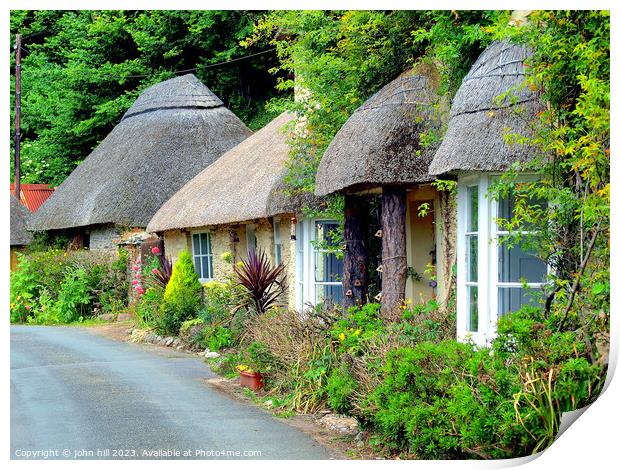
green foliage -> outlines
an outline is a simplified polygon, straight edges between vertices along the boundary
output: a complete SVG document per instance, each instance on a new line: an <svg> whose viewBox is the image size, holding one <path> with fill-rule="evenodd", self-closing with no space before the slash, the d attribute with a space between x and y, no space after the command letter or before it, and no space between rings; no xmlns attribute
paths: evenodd
<svg viewBox="0 0 620 470"><path fill-rule="evenodd" d="M350 412L352 407L351 403L351 399L355 392L357 387L357 383L351 374L344 367L340 367L333 370L328 379L325 390L328 396L328 404L331 409L339 413L346 413Z"/></svg>
<svg viewBox="0 0 620 470"><path fill-rule="evenodd" d="M380 304L366 304L360 307L352 307L348 309L345 317L334 324L331 329L331 338L338 343L338 350L342 353L356 354L360 352L360 347L363 342L374 336L382 335L385 330L380 314Z"/></svg>
<svg viewBox="0 0 620 470"><path fill-rule="evenodd" d="M232 315L232 311L237 302L238 290L235 284L228 282L210 281L203 284L204 292L204 306L199 313L199 317L207 324L216 323L225 323L229 321Z"/></svg>
<svg viewBox="0 0 620 470"><path fill-rule="evenodd" d="M164 289L157 286L153 286L148 288L141 297L140 302L136 310L138 320L141 326L146 327L154 327L162 322L162 312L161 312L164 294Z"/></svg>
<svg viewBox="0 0 620 470"><path fill-rule="evenodd" d="M200 309L201 305L202 286L194 267L191 255L186 249L180 252L178 261L174 265L171 278L165 289L163 299L161 321L158 326L162 333L176 335L179 331L181 324L185 321L196 317Z"/></svg>
<svg viewBox="0 0 620 470"><path fill-rule="evenodd" d="M202 329L197 343L202 347L207 348L212 351L218 351L224 348L231 346L232 340L230 329L219 325L210 325Z"/></svg>
<svg viewBox="0 0 620 470"><path fill-rule="evenodd" d="M71 269L66 272L59 292L57 301L54 305L55 315L64 323L70 323L76 321L82 321L86 316L90 314L89 307L92 298L86 271L82 268Z"/></svg>
<svg viewBox="0 0 620 470"><path fill-rule="evenodd" d="M117 313L127 306L127 297L126 254L100 253L83 250L67 252L55 248L46 251L34 252L27 255L20 255L19 269L11 274L11 321L44 324L66 323L80 320L102 312Z"/></svg>
<svg viewBox="0 0 620 470"><path fill-rule="evenodd" d="M254 340L247 348L247 359L246 364L253 370L267 375L276 365L276 360L266 344Z"/></svg>
<svg viewBox="0 0 620 470"><path fill-rule="evenodd" d="M263 13L256 11L183 11L179 10L113 11L98 11L25 10L11 12L10 25L11 38L18 32L23 35L22 79L25 84L22 95L22 176L25 182L44 182L58 185L111 130L141 91L153 84L173 77L176 71L198 68L194 73L236 114L254 130L278 115L265 109L265 102L276 94L274 86L279 76L270 74L269 70L278 64L276 54L271 52L222 66L213 66L219 63L267 50L268 46L242 47L238 43L252 32L254 23ZM10 80L12 98L14 93L14 77ZM11 55L11 68L15 62Z"/></svg>

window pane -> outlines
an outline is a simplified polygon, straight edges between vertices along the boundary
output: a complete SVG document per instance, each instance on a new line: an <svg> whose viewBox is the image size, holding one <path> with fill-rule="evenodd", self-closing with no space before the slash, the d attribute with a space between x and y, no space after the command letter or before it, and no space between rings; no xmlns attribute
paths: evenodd
<svg viewBox="0 0 620 470"><path fill-rule="evenodd" d="M522 282L523 278L527 283L544 283L547 272L547 268L545 263L531 253L525 252L518 245L510 248L504 243L500 243L498 247L498 280L501 282Z"/></svg>
<svg viewBox="0 0 620 470"><path fill-rule="evenodd" d="M331 243L332 239L331 232L336 232L337 228L338 228L338 224L334 222L315 222L315 240L318 242L324 242Z"/></svg>
<svg viewBox="0 0 620 470"><path fill-rule="evenodd" d="M343 293L343 289L341 285L332 285L316 284L316 294L315 303L330 301L337 304L341 304Z"/></svg>
<svg viewBox="0 0 620 470"><path fill-rule="evenodd" d="M200 254L200 244L199 240L200 240L199 234L193 234L192 238L193 242L192 244L193 246L193 251L194 255L196 255Z"/></svg>
<svg viewBox="0 0 620 470"><path fill-rule="evenodd" d="M510 191L506 197L499 197L498 202L498 218L509 221L513 218L516 201L514 194ZM543 208L547 206L546 202L542 200L534 198L528 198L528 206L533 207L537 206ZM523 230L529 230L533 227L526 221L524 221L520 228ZM500 229L504 229L504 227L499 227Z"/></svg>
<svg viewBox="0 0 620 470"><path fill-rule="evenodd" d="M198 274L199 278L204 278L204 276L202 274L202 263L201 258L200 256L196 256L195 258L194 256L194 261L196 273Z"/></svg>
<svg viewBox="0 0 620 470"><path fill-rule="evenodd" d="M315 281L320 282L340 282L342 277L343 269L343 261L338 259L334 253L320 252L315 252Z"/></svg>
<svg viewBox="0 0 620 470"><path fill-rule="evenodd" d="M477 278L478 270L478 236L467 236L467 269L468 275L467 280L471 282L475 282L479 279Z"/></svg>
<svg viewBox="0 0 620 470"><path fill-rule="evenodd" d="M478 232L478 186L469 186L468 189L468 211L467 232Z"/></svg>
<svg viewBox="0 0 620 470"><path fill-rule="evenodd" d="M209 234L205 233L201 233L203 234L200 234L201 242L201 254L205 255L210 253L211 252L210 247L210 239Z"/></svg>
<svg viewBox="0 0 620 470"><path fill-rule="evenodd" d="M468 286L468 313L467 330L471 332L478 332L478 304L477 306L478 286Z"/></svg>
<svg viewBox="0 0 620 470"><path fill-rule="evenodd" d="M276 244L275 247L275 263L276 265L280 265L282 263L281 258L281 246L280 244Z"/></svg>
<svg viewBox="0 0 620 470"><path fill-rule="evenodd" d="M515 200L513 195L510 192L507 197L500 197L498 201L498 217L502 219L511 220L514 210L514 204Z"/></svg>
<svg viewBox="0 0 620 470"><path fill-rule="evenodd" d="M213 278L213 264L212 266L213 257L211 256L205 256L207 257L203 257L202 263L204 272L204 278L210 279Z"/></svg>
<svg viewBox="0 0 620 470"><path fill-rule="evenodd" d="M498 293L499 316L501 317L507 314L518 310L525 305L535 305L542 302L542 298L540 295L540 289L530 288L526 289L522 288L510 288L500 287Z"/></svg>

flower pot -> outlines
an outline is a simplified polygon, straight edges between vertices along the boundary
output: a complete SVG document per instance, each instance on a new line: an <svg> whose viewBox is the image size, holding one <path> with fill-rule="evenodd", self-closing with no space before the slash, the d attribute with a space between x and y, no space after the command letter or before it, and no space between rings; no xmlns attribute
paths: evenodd
<svg viewBox="0 0 620 470"><path fill-rule="evenodd" d="M264 386L264 378L259 372L255 372L239 371L240 379L240 385L243 387L249 388L254 391L261 390Z"/></svg>

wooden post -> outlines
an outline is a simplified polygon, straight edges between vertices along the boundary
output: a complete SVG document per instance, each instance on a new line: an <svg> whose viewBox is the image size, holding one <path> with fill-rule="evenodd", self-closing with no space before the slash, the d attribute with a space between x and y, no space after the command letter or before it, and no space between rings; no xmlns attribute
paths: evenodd
<svg viewBox="0 0 620 470"><path fill-rule="evenodd" d="M398 321L401 315L400 308L405 298L407 264L406 251L406 189L399 187L384 187L382 197L382 279L381 314L384 319L392 321Z"/></svg>
<svg viewBox="0 0 620 470"><path fill-rule="evenodd" d="M15 47L16 51L15 74L15 102L14 143L15 147L14 152L14 194L19 202L21 198L20 171L20 126L21 104L21 35L16 33L16 43Z"/></svg>
<svg viewBox="0 0 620 470"><path fill-rule="evenodd" d="M345 195L344 208L344 240L345 244L344 251L343 284L344 293L343 304L345 308L366 303L368 292L368 274L367 269L369 256L368 252L369 220L369 202L365 197Z"/></svg>

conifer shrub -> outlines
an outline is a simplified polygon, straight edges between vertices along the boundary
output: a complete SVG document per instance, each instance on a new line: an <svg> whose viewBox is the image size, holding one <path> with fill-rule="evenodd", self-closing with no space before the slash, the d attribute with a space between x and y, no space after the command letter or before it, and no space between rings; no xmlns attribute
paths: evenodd
<svg viewBox="0 0 620 470"><path fill-rule="evenodd" d="M161 322L157 325L157 329L166 334L177 335L183 322L196 317L201 307L202 301L201 297L202 291L202 286L194 267L191 255L187 250L182 250L178 260L174 265L170 279L166 287L163 298Z"/></svg>

